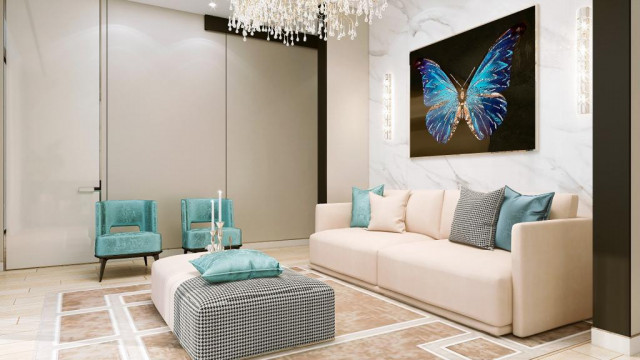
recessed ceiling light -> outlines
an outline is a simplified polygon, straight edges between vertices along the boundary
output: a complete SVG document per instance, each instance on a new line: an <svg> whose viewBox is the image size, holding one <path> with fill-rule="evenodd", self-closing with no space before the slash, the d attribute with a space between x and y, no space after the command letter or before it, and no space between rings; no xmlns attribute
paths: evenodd
<svg viewBox="0 0 640 360"><path fill-rule="evenodd" d="M211 1L209 4L209 6L213 9L215 9L217 5L215 2Z"/></svg>

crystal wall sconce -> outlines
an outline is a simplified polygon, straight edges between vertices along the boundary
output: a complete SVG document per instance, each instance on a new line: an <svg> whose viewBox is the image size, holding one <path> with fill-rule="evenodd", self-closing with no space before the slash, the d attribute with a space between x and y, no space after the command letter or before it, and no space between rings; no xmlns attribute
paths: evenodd
<svg viewBox="0 0 640 360"><path fill-rule="evenodd" d="M576 31L577 29L576 48L577 90L577 108L578 114L592 114L592 12L591 7L583 7L577 10Z"/></svg>
<svg viewBox="0 0 640 360"><path fill-rule="evenodd" d="M392 140L392 79L390 73L386 73L384 76L383 103L383 127L384 139L388 141Z"/></svg>

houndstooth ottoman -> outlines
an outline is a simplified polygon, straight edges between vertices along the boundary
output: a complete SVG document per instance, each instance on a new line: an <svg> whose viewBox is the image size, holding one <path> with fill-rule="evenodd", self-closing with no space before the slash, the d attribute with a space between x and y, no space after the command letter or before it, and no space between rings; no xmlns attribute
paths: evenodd
<svg viewBox="0 0 640 360"><path fill-rule="evenodd" d="M155 262L152 269L152 298L155 305L186 351L195 359L236 359L333 339L335 335L335 301L333 289L323 282L300 275L287 269L278 277L212 284L205 281L188 261L201 255L189 254L166 258Z"/></svg>

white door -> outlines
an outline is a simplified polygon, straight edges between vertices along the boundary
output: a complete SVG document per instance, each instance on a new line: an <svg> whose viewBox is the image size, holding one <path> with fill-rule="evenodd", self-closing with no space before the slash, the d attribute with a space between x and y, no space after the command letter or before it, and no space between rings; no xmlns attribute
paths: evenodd
<svg viewBox="0 0 640 360"><path fill-rule="evenodd" d="M90 262L94 261L94 203L99 200L99 192L93 191L99 181L99 0L6 0L6 34L7 62L5 68L5 135L6 267L10 269Z"/></svg>

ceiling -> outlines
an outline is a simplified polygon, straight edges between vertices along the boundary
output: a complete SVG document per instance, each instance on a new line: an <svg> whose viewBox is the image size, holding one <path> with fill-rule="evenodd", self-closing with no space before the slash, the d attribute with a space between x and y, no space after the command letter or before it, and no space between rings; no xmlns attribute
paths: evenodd
<svg viewBox="0 0 640 360"><path fill-rule="evenodd" d="M217 5L215 9L213 9L208 5L211 0L128 0L131 1L146 4L193 13L202 15L205 14L213 15L227 18L230 14L229 7L229 0L213 0Z"/></svg>

